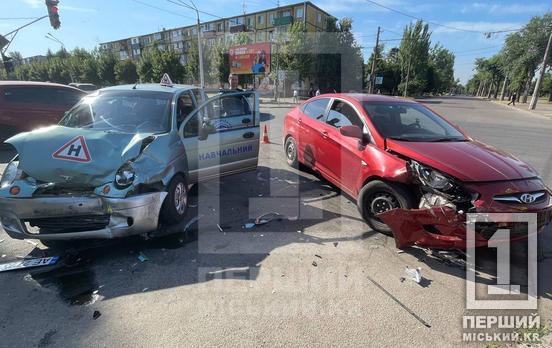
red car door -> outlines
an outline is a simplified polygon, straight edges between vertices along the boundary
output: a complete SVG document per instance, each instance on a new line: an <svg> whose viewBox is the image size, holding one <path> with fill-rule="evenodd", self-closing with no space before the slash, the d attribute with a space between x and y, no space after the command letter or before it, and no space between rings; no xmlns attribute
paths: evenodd
<svg viewBox="0 0 552 348"><path fill-rule="evenodd" d="M363 149L359 149L358 140L353 138L341 135L339 128L343 126L351 125L355 125L364 130L364 124L360 116L352 105L346 101L339 99L334 99L328 113L325 123L321 132L322 141L319 152L320 156L319 161L319 168L333 181L352 196L356 196L356 185L363 165L366 165L362 159Z"/></svg>
<svg viewBox="0 0 552 348"><path fill-rule="evenodd" d="M326 114L330 98L320 98L308 102L303 106L297 120L299 132L297 139L299 150L299 155L302 162L311 167L317 166L317 163L320 159L320 155L318 152L318 145L322 140L321 131Z"/></svg>

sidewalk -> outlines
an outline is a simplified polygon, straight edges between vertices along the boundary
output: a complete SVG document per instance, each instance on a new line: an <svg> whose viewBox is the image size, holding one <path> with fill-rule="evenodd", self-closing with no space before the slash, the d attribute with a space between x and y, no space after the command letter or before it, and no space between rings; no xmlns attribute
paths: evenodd
<svg viewBox="0 0 552 348"><path fill-rule="evenodd" d="M552 103L548 102L548 98L540 98L537 103L536 110L528 110L530 100L530 96L527 103L516 103L515 107L512 105L508 106L508 100L500 101L501 100L484 99L486 100L503 105L509 108L513 108L533 114L547 117L552 118Z"/></svg>

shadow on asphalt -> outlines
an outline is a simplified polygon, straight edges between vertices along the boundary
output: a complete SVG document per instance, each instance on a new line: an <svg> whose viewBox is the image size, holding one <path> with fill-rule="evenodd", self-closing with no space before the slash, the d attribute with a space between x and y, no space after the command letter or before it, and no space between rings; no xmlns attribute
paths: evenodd
<svg viewBox="0 0 552 348"><path fill-rule="evenodd" d="M95 292L107 299L137 293L206 282L215 279L255 280L261 269L262 262L273 250L289 244L337 244L341 242L366 239L377 234L362 223L365 229L354 237L321 238L298 232L317 224L345 216L333 212L308 205L301 206L301 213L314 218L303 219L299 216L290 222L283 216L249 230L243 227L245 223L252 222L250 210L259 197L283 197L285 203L294 198L299 206L304 198L312 202L320 202L341 194L336 188L312 176L308 173L259 167L257 171L223 178L218 182L200 184L190 192L190 208L183 223L173 229L176 233L147 240L142 237L131 237L113 240L88 240L65 243L43 250L36 248L27 256L34 257L61 256L57 265L29 271L30 278L45 287L56 289L61 299L71 305L87 304L94 301ZM264 233L282 233L282 238L267 239L269 252L255 253L227 253L223 252L209 253L199 251L197 223L192 225L184 232L184 226L198 214L203 215L206 211L219 214L220 226L226 234L234 233L238 236L260 237ZM289 187L298 189L298 196L286 196ZM158 266L170 266L170 272L160 275ZM154 283L143 284L144 279L157 279ZM225 245L214 245L214 250L224 249ZM350 219L362 221L358 216L346 216ZM144 255L150 260L142 262L138 259ZM217 244L216 240L208 239L207 243ZM274 186L275 181L269 178L278 178L278 185ZM251 185L242 185L249 181ZM201 219L211 218L205 215ZM218 270L214 274L209 270ZM236 272L237 268L244 270ZM117 284L112 283L117 279Z"/></svg>

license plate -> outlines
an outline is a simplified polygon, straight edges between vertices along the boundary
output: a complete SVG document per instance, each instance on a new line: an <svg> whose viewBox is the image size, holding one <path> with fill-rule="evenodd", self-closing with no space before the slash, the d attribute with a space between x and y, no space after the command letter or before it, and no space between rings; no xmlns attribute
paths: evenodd
<svg viewBox="0 0 552 348"><path fill-rule="evenodd" d="M52 265L57 262L59 258L57 255L53 257L40 258L26 259L12 262L8 263L0 264L0 272L37 267Z"/></svg>

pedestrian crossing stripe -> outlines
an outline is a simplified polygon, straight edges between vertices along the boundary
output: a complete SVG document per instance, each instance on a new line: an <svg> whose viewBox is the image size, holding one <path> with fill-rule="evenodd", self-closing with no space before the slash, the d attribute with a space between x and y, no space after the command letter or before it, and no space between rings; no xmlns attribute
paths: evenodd
<svg viewBox="0 0 552 348"><path fill-rule="evenodd" d="M91 157L84 137L80 135L71 140L65 144L55 152L52 156L53 158L62 160L71 161L81 162L86 163L91 161Z"/></svg>

